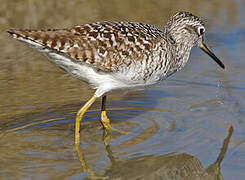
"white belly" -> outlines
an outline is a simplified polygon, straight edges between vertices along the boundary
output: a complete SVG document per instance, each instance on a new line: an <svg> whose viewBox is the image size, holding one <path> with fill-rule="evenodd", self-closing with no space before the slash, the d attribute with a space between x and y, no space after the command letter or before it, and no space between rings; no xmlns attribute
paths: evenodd
<svg viewBox="0 0 245 180"><path fill-rule="evenodd" d="M127 70L127 72L123 71L114 73L115 72L105 72L98 70L90 65L73 59L61 53L58 53L54 50L45 47L33 41L27 39L19 38L18 40L22 41L26 43L30 46L34 48L46 56L47 56L50 61L66 71L67 72L77 78L87 82L96 90L95 95L99 97L108 92L113 90L126 89L133 89L141 87L148 85L154 84L155 80L144 82L146 81L140 80L132 80L132 73L135 73L136 68L143 68L140 66L136 67L137 65L133 66Z"/></svg>

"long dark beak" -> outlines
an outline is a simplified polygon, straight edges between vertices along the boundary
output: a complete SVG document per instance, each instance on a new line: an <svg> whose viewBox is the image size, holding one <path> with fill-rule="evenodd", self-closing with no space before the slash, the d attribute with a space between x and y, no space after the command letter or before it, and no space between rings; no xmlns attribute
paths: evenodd
<svg viewBox="0 0 245 180"><path fill-rule="evenodd" d="M202 44L200 48L212 58L221 68L225 69L225 67L223 63L212 53L204 43L203 41Z"/></svg>

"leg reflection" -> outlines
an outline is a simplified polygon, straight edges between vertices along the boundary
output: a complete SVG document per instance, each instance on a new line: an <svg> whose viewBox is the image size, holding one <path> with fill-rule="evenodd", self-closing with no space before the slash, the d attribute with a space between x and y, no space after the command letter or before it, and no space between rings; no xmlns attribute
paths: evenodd
<svg viewBox="0 0 245 180"><path fill-rule="evenodd" d="M85 173L89 173L89 178L92 179L108 179L107 175L106 177L105 177L97 175L93 169L89 168L89 167L87 163L81 148L80 149L80 144L75 144L75 148L81 165L82 171ZM109 144L110 143L111 135L109 131L104 130L103 135L103 140L107 154L107 155L110 160L112 165L115 164L115 159L113 155L112 151Z"/></svg>
<svg viewBox="0 0 245 180"><path fill-rule="evenodd" d="M108 179L105 177L99 176L95 173L93 169L89 168L86 161L83 153L82 150L78 144L75 145L76 150L81 166L82 170L84 173L88 173L89 174L89 178L92 179Z"/></svg>

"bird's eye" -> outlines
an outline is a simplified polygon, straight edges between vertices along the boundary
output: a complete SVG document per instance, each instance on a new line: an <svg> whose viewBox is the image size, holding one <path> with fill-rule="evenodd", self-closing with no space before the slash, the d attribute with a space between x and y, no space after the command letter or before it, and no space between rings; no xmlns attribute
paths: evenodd
<svg viewBox="0 0 245 180"><path fill-rule="evenodd" d="M205 28L203 27L198 27L198 33L201 37L204 33L205 31Z"/></svg>

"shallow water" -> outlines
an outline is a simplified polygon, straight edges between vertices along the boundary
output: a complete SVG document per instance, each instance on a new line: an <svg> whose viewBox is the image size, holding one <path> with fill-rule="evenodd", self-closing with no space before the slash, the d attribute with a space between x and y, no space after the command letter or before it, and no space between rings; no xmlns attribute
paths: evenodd
<svg viewBox="0 0 245 180"><path fill-rule="evenodd" d="M169 0L161 1L119 1L111 0L106 3L94 1L14 1L0 0L1 5L0 30L0 146L0 179L140 179L205 179L221 178L229 180L243 179L245 175L245 127L244 123L245 107L245 55L243 50L245 46L245 24L243 20L245 4L242 0L232 1L213 1L195 2L186 0L173 2ZM85 116L82 126L81 144L79 148L74 147L74 119L76 112L92 95L94 91L89 88L86 83L77 80L60 70L38 53L8 37L5 31L9 28L58 28L102 20L129 20L155 24L159 27L163 26L169 16L178 10L186 10L204 18L207 23L207 42L214 52L227 66L225 71L220 68L205 54L198 49L193 49L188 65L182 70L163 82L143 91L110 94L107 101L108 113L114 128L130 132L126 134L120 134L116 132L112 132L111 136L105 136L100 128L99 117L100 101L96 102ZM110 138L110 144L106 144Z"/></svg>

